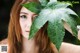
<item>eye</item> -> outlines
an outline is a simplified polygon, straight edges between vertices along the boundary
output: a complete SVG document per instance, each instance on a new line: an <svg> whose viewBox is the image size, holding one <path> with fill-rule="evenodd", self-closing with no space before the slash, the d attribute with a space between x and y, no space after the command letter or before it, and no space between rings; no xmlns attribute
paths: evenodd
<svg viewBox="0 0 80 53"><path fill-rule="evenodd" d="M27 18L27 16L25 15L21 15L20 18Z"/></svg>

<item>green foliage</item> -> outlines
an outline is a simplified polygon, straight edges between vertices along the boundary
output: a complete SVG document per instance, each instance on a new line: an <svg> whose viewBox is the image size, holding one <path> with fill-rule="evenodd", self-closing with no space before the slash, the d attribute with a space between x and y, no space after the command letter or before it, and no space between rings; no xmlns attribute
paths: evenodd
<svg viewBox="0 0 80 53"><path fill-rule="evenodd" d="M47 33L48 31L48 36L53 43L54 45L55 43L56 48L59 50L61 44L63 40L65 34L64 25L63 23L66 22L68 24L69 24L70 27L74 36L77 37L77 27L75 26L77 26L76 22L71 15L73 15L77 17L79 16L73 11L69 8L66 8L70 5L72 4L64 2L59 2L56 0L48 0L50 1L46 0L39 0L41 4L44 8L41 7L39 10L39 14L38 15L33 22L31 28L29 38L30 39L35 36L35 34L40 30L38 29L42 29L40 28L44 26L43 25L47 22L48 22ZM30 3L23 5L25 7L33 12L36 12L36 7L38 6L34 3L33 5L33 2L30 2ZM29 7L26 7L27 6Z"/></svg>

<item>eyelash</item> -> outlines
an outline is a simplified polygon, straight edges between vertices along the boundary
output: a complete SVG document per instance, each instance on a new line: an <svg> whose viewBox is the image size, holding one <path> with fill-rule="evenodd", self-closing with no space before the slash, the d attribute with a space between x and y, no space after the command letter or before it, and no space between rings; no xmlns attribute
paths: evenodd
<svg viewBox="0 0 80 53"><path fill-rule="evenodd" d="M21 15L20 18L27 18L27 16L25 15Z"/></svg>
<svg viewBox="0 0 80 53"><path fill-rule="evenodd" d="M25 19L27 19L27 16L25 15L21 15L20 18ZM35 18L36 16L37 18L37 15L34 15L32 18L32 22Z"/></svg>

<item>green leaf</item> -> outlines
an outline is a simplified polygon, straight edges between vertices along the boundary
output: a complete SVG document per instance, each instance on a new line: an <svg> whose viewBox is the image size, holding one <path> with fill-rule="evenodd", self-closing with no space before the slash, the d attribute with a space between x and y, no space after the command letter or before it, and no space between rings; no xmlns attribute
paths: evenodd
<svg viewBox="0 0 80 53"><path fill-rule="evenodd" d="M77 15L75 12L68 8L66 8L67 6L67 4L65 5L66 4L62 5L64 4L60 5L62 7L59 7L58 3L57 5L51 5L50 7L46 7L41 11L39 15L34 21L31 27L30 38L34 37L34 36L41 27L43 27L43 26L48 20L48 26L47 31L48 29L48 35L50 39L55 45L58 50L59 50L61 44L63 40L65 33L65 32L62 21L63 20L68 23L74 35L77 37L76 23L73 19L70 14L78 16ZM61 3L60 2L60 4L61 4Z"/></svg>
<svg viewBox="0 0 80 53"><path fill-rule="evenodd" d="M42 8L40 4L33 2L29 2L31 3L22 4L22 6L23 6L29 10L37 14L40 12L41 8Z"/></svg>
<svg viewBox="0 0 80 53"><path fill-rule="evenodd" d="M44 26L43 25L47 22L48 22L48 26L47 29L48 33L48 37L49 37L53 44L55 44L56 48L59 50L61 44L63 40L65 34L64 25L63 26L64 22L62 21L64 21L68 24L71 29L74 36L77 37L77 27L76 22L71 15L73 15L77 17L79 16L74 12L74 11L69 8L67 8L70 4L71 6L71 4L63 2L64 3L60 2L62 3L58 2L56 1L58 0L49 0L51 1L45 0L39 0L42 6L44 6L43 10L42 8L41 10L42 7L38 8L37 4L31 2L31 3L26 4L22 5L33 12L35 12L35 13L39 12L38 16L35 18L33 22L30 30L29 39L30 39L35 36L35 34L40 30L38 29L42 29L40 28Z"/></svg>
<svg viewBox="0 0 80 53"><path fill-rule="evenodd" d="M39 0L39 2L40 2L42 6L46 6L48 2L48 0Z"/></svg>

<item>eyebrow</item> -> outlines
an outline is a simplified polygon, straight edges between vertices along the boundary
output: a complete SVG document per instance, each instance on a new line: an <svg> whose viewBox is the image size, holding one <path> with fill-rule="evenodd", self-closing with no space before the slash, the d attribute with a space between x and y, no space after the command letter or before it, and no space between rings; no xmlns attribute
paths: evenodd
<svg viewBox="0 0 80 53"><path fill-rule="evenodd" d="M20 14L29 14L25 12L24 12L20 12Z"/></svg>
<svg viewBox="0 0 80 53"><path fill-rule="evenodd" d="M29 14L25 12L24 12L20 12L20 14ZM36 15L38 14L34 14L32 15Z"/></svg>

